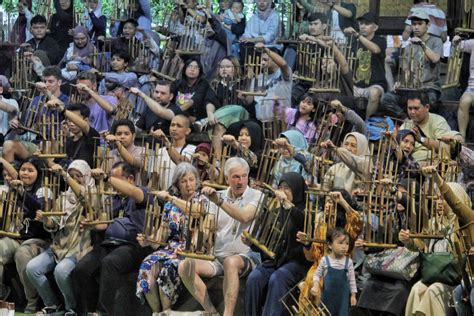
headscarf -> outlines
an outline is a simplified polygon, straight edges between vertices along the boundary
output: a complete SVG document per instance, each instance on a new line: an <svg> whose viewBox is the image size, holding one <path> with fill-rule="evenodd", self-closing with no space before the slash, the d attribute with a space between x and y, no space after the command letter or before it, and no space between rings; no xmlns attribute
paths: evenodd
<svg viewBox="0 0 474 316"><path fill-rule="evenodd" d="M344 143L349 136L353 136L356 139L357 143L357 150L356 155L359 156L364 156L364 159L369 153L369 147L367 138L363 134L356 132L352 132L345 135L343 143Z"/></svg>
<svg viewBox="0 0 474 316"><path fill-rule="evenodd" d="M95 182L91 175L91 171L90 167L86 161L82 160L73 160L67 170L68 172L72 169L76 170L80 172L84 178L84 185L81 185L81 191L86 188L89 190L95 188ZM78 206L78 199L76 195L69 186L66 192L66 201L65 210L68 214Z"/></svg>
<svg viewBox="0 0 474 316"><path fill-rule="evenodd" d="M77 56L78 57L91 57L89 56L95 52L95 50L93 44L91 43L88 30L84 27L85 26L79 25L74 28L73 33L73 37L79 34L81 34L85 35L87 39L87 43L85 47L81 48L77 47L73 41L72 45L73 49L73 54Z"/></svg>
<svg viewBox="0 0 474 316"><path fill-rule="evenodd" d="M85 21L85 27L90 31L92 31L93 27L92 21L91 20L90 15L88 10L85 10L84 13L84 17L83 21ZM100 18L102 15L102 0L98 0L97 6L96 7L92 13L96 18Z"/></svg>
<svg viewBox="0 0 474 316"><path fill-rule="evenodd" d="M283 181L291 188L293 198L292 202L297 208L304 209L305 203L305 195L307 191L307 186L304 179L300 173L294 172L286 172L282 177L279 182L279 186Z"/></svg>
<svg viewBox="0 0 474 316"><path fill-rule="evenodd" d="M284 173L293 171L305 176L308 174L304 170L303 165L291 157L285 157L281 156L277 162L272 172L274 177L274 184L278 184L283 174ZM289 130L280 134L280 137L285 137L291 145L296 147L297 151L300 150L307 150L308 146L307 142L304 136L300 131L296 130Z"/></svg>
<svg viewBox="0 0 474 316"><path fill-rule="evenodd" d="M258 152L262 150L263 146L263 137L262 130L259 124L251 120L243 121L234 123L229 126L226 133L233 135L237 139L239 136L240 132L244 127L248 129L251 140L251 144L249 149L253 152Z"/></svg>
<svg viewBox="0 0 474 316"><path fill-rule="evenodd" d="M414 132L410 129L402 129L398 131L396 139L398 144L399 143L400 143L402 139L406 137L408 135L412 135L416 140L416 136Z"/></svg>

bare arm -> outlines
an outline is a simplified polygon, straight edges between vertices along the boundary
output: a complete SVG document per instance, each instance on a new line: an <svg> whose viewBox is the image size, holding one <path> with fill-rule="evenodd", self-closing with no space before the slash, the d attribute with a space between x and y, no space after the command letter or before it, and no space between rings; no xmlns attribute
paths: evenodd
<svg viewBox="0 0 474 316"><path fill-rule="evenodd" d="M175 115L175 113L171 110L164 107L160 104L144 93L136 88L132 88L131 87L130 92L144 99L145 102L152 112L163 119L171 121Z"/></svg>
<svg viewBox="0 0 474 316"><path fill-rule="evenodd" d="M126 195L134 199L136 202L141 203L144 201L145 197L144 192L138 187L124 180L113 177L106 177L103 181L108 181L114 189L118 191L118 192Z"/></svg>
<svg viewBox="0 0 474 316"><path fill-rule="evenodd" d="M15 114L17 111L16 107L10 104L3 101L3 98L0 97L0 111L2 111L6 112L11 115Z"/></svg>

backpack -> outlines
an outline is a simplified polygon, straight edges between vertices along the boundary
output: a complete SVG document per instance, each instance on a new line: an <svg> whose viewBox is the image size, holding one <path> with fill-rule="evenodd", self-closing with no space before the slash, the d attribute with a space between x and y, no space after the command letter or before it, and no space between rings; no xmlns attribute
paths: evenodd
<svg viewBox="0 0 474 316"><path fill-rule="evenodd" d="M369 140L374 141L378 140L381 138L381 134L384 132L389 131L394 131L395 125L393 121L390 117L371 117L366 121L367 131L367 136Z"/></svg>

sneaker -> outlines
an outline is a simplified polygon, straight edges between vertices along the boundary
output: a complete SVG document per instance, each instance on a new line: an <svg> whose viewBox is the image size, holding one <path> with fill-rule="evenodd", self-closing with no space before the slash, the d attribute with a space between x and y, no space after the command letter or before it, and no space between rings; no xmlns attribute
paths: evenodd
<svg viewBox="0 0 474 316"><path fill-rule="evenodd" d="M58 306L54 305L52 306L44 307L42 310L36 313L37 316L44 315L55 315L53 316L60 315L64 315L64 311L62 308L62 306Z"/></svg>

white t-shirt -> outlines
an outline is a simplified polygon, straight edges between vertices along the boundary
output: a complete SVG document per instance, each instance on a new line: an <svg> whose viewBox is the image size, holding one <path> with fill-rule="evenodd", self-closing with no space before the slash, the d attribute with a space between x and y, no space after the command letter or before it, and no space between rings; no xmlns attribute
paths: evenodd
<svg viewBox="0 0 474 316"><path fill-rule="evenodd" d="M250 247L244 244L241 239L242 231L249 230L253 222L246 223L242 223L228 215L224 210L220 209L218 219L217 231L215 249L215 255L218 257L225 257L237 254L246 253L250 250ZM222 198L227 202L238 208L242 208L251 205L257 208L262 194L260 191L248 187L242 195L242 196L236 199L232 199L230 195L230 188L219 192Z"/></svg>
<svg viewBox="0 0 474 316"><path fill-rule="evenodd" d="M275 102L273 101L274 97L278 97L280 99L279 104L284 107L291 107L291 100L292 82L293 76L291 72L288 81L284 79L280 69L278 69L275 73L269 75L266 81L266 89L267 95L262 97L263 96L258 96L254 98L256 103L257 103L255 107L257 119L261 121L268 121L274 119L274 110ZM258 80L261 81L263 76L260 74Z"/></svg>

